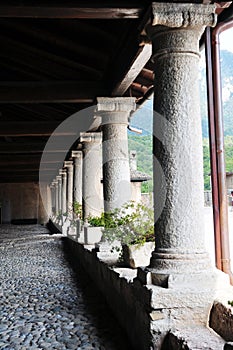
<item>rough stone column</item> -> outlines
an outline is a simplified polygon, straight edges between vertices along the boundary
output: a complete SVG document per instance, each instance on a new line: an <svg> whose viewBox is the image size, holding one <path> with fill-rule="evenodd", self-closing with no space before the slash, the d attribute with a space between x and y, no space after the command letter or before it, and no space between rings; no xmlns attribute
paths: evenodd
<svg viewBox="0 0 233 350"><path fill-rule="evenodd" d="M126 97L122 98L117 97L115 98L97 98L97 113L101 115L102 119L103 145L103 177L104 199L104 208L105 212L110 212L116 208L120 208L126 202L130 201L131 195L130 173L128 147L128 142L127 127L129 123L130 113L136 109L135 98L130 98Z"/></svg>
<svg viewBox="0 0 233 350"><path fill-rule="evenodd" d="M70 220L73 216L73 161L65 161L64 163L64 167L67 168L68 175L67 178L67 211L68 217Z"/></svg>
<svg viewBox="0 0 233 350"><path fill-rule="evenodd" d="M62 214L65 214L67 211L67 174L66 169L63 169L59 171L59 173L62 177Z"/></svg>
<svg viewBox="0 0 233 350"><path fill-rule="evenodd" d="M74 158L74 191L73 195L74 201L80 204L82 204L82 171L83 163L82 165L83 160L82 151L76 150L74 151L72 151L72 158Z"/></svg>
<svg viewBox="0 0 233 350"><path fill-rule="evenodd" d="M58 201L59 196L58 191L59 193L58 186L58 181L56 180L52 181L54 182L55 188L55 215L58 215L59 213L59 199Z"/></svg>
<svg viewBox="0 0 233 350"><path fill-rule="evenodd" d="M216 20L214 5L153 3L153 23L147 27L147 33L152 42L153 48L153 59L155 70L154 113L154 143L153 147L154 157L154 177L155 227L156 247L151 262L151 266L157 274L169 275L171 273L179 274L206 270L210 265L205 251L204 236L203 207L203 169L201 119L199 102L198 71L200 57L199 48L199 39L206 26L214 25Z"/></svg>
<svg viewBox="0 0 233 350"><path fill-rule="evenodd" d="M56 175L56 179L58 183L58 212L60 215L62 208L62 178L59 174L57 177Z"/></svg>
<svg viewBox="0 0 233 350"><path fill-rule="evenodd" d="M52 187L51 185L47 185L46 188L46 199L47 197L46 206L46 213L48 218L50 218L52 215L53 214L52 209Z"/></svg>
<svg viewBox="0 0 233 350"><path fill-rule="evenodd" d="M55 215L55 185L54 181L53 181L50 186L51 192L51 203L52 211L52 215Z"/></svg>
<svg viewBox="0 0 233 350"><path fill-rule="evenodd" d="M102 173L102 154L101 150L102 134L100 133L80 133L80 140L83 144L83 185L82 189L83 201L83 216L84 220L89 216L96 216L100 215L103 210L103 196L101 183Z"/></svg>

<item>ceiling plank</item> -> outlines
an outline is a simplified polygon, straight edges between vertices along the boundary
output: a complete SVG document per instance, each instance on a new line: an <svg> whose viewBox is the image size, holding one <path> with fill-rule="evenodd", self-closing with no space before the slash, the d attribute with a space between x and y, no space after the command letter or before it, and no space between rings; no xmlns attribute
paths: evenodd
<svg viewBox="0 0 233 350"><path fill-rule="evenodd" d="M1 32L0 37L1 44L5 51L1 54L7 57L10 56L15 55L15 50L17 50L17 56L20 52L21 62L22 60L22 55L27 58L31 57L33 63L38 57L44 60L48 61L49 65L44 66L49 69L53 69L53 65L57 65L59 64L73 69L77 71L81 71L87 74L91 74L93 77L101 79L103 75L99 69L90 67L86 64L77 62L78 61L65 57L59 55L37 47L34 45L30 45L18 40L13 39L8 36L6 36L7 32L6 31L4 36ZM61 67L57 68L61 70Z"/></svg>
<svg viewBox="0 0 233 350"><path fill-rule="evenodd" d="M39 172L40 167L40 163L38 161L38 163L20 164L17 165L17 172L24 172L26 173L28 171L35 171ZM54 164L48 164L48 165L43 167L41 170L42 171L52 171L55 173L58 171L59 167L58 165ZM15 164L8 163L7 167L1 167L1 173L5 171L4 170L11 172L16 170Z"/></svg>
<svg viewBox="0 0 233 350"><path fill-rule="evenodd" d="M25 154L32 153L38 153L40 154L44 152L47 152L46 149L44 151L45 145L45 143L37 144L29 143L31 144L19 143L0 143L0 154L22 154L27 153ZM62 153L68 151L61 147L63 146L58 144L55 149L50 149L49 152L52 153Z"/></svg>
<svg viewBox="0 0 233 350"><path fill-rule="evenodd" d="M54 122L56 121L50 122L51 121L35 122L20 122L8 121L10 122L3 121L5 122L0 122L0 136L3 137L7 136L10 137L33 137L50 136L58 126L61 122ZM67 136L76 135L76 131L67 130L63 130L65 131L61 131L54 133L54 136Z"/></svg>
<svg viewBox="0 0 233 350"><path fill-rule="evenodd" d="M10 155L3 154L5 155L1 155L0 162L0 166L3 164L36 164L40 163L41 159L41 155L39 154L27 154L14 156ZM58 154L48 153L46 156L46 160L43 160L43 163L48 164L52 163L51 164L63 161L61 156Z"/></svg>
<svg viewBox="0 0 233 350"><path fill-rule="evenodd" d="M151 57L152 52L152 48L150 44L147 44L142 47L139 48L138 52L133 61L129 69L125 74L122 79L117 85L114 89L112 93L112 96L121 96L125 93L136 78L140 73L144 67Z"/></svg>
<svg viewBox="0 0 233 350"><path fill-rule="evenodd" d="M23 5L25 6L6 6L0 5L0 17L5 18L40 18L81 19L138 19L141 15L143 11L143 6L131 7L130 8L124 7L99 7L96 5L92 7L86 7L74 6L72 7L65 5L65 1L63 6L51 6L45 5L29 6Z"/></svg>
<svg viewBox="0 0 233 350"><path fill-rule="evenodd" d="M97 82L93 82L69 81L51 81L39 82L36 81L32 82L0 82L0 103L49 103L92 103L95 99L97 94L100 96L105 96L107 92L102 83Z"/></svg>

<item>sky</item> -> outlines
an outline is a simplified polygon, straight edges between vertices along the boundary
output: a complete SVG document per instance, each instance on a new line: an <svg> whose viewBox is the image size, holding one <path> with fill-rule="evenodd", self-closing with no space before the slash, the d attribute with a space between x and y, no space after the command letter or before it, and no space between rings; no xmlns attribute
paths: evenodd
<svg viewBox="0 0 233 350"><path fill-rule="evenodd" d="M221 49L226 50L233 52L233 28L227 30L222 33L221 33L220 37Z"/></svg>

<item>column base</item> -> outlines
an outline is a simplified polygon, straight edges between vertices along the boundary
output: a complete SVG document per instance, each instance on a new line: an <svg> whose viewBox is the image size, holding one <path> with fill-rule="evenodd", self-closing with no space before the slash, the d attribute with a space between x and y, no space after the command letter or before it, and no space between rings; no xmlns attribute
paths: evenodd
<svg viewBox="0 0 233 350"><path fill-rule="evenodd" d="M215 300L229 300L229 296L233 294L233 289L230 285L229 276L221 271L214 268L211 264L207 254L195 254L186 256L186 259L180 259L171 254L164 259L161 259L161 254L154 253L151 260L151 266L144 268L138 268L137 280L151 291L151 331L153 335L155 349L160 349L165 337L168 332L186 328L200 326L204 327L208 326L210 310ZM199 255L199 259L195 258Z"/></svg>
<svg viewBox="0 0 233 350"><path fill-rule="evenodd" d="M191 283L191 281L198 280L195 282L199 283L199 278L205 271L209 273L213 270L210 259L208 254L204 252L198 253L189 254L177 253L153 252L149 267L146 270L151 273L151 283L163 287L170 288L171 284L176 285Z"/></svg>

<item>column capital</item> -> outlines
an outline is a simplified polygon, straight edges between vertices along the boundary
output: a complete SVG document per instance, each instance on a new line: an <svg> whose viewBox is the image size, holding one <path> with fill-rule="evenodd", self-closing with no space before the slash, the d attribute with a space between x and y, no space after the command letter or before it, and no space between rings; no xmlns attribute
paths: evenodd
<svg viewBox="0 0 233 350"><path fill-rule="evenodd" d="M72 167L73 165L73 161L64 161L64 168L68 168L68 169Z"/></svg>
<svg viewBox="0 0 233 350"><path fill-rule="evenodd" d="M100 132L93 132L89 133L85 132L81 132L80 135L80 142L87 143L91 143L95 142L96 143L100 143L102 140L102 133Z"/></svg>
<svg viewBox="0 0 233 350"><path fill-rule="evenodd" d="M160 3L152 2L152 14L153 18L152 22L152 26L160 25L172 28L202 27L211 26L215 26L217 22L217 16L215 12L216 5L208 5L191 3Z"/></svg>
<svg viewBox="0 0 233 350"><path fill-rule="evenodd" d="M72 151L71 157L74 158L81 158L82 156L82 151L80 150L76 150Z"/></svg>
<svg viewBox="0 0 233 350"><path fill-rule="evenodd" d="M66 173L66 169L64 168L60 169L59 170L59 175L67 174Z"/></svg>
<svg viewBox="0 0 233 350"><path fill-rule="evenodd" d="M102 125L109 124L124 124L128 125L130 116L131 113L136 110L136 105L135 98L129 97L98 97L97 100L97 105L96 114L98 114L101 118L102 116Z"/></svg>

